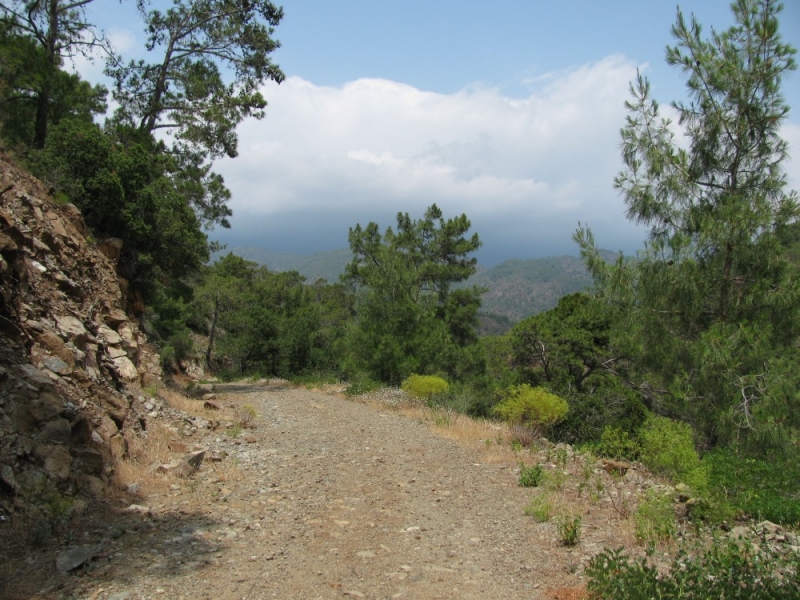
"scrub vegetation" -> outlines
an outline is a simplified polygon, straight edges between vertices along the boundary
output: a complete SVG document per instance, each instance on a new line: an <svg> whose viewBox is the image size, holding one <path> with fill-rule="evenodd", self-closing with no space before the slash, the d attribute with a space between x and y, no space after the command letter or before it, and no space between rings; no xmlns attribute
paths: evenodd
<svg viewBox="0 0 800 600"><path fill-rule="evenodd" d="M285 76L270 58L283 10L266 0L177 0L163 13L141 4L142 21L150 36L147 61L125 61L88 25L93 3L7 1L0 4L0 127L4 148L52 187L55 198L78 205L96 240L122 239L118 270L151 338L159 344L165 369L177 376L190 360L201 363L216 378L279 377L305 382L346 382L351 394L398 385L452 421L457 413L507 420L522 447L541 437L578 446L614 461L640 461L671 484L683 485L697 507L687 518L712 527L734 518L766 519L791 527L800 526L800 369L800 207L783 170L790 149L779 133L790 109L781 93L782 78L795 69L794 49L780 41L780 5L772 0L735 0L733 27L706 35L697 21L678 12L666 61L686 79L687 99L672 104L678 123L669 122L642 74L632 83L628 117L621 130L624 169L613 182L625 200L628 218L649 229L642 251L635 257L601 254L590 228L582 224L573 236L593 280L590 291L563 296L554 308L519 321L505 335L478 338L482 288L464 284L477 271L474 253L482 243L466 215L447 216L434 203L419 217L400 212L393 226L354 224L348 233L352 259L339 281L307 281L295 271L279 273L230 253L209 264L208 227L227 227L229 191L213 168L214 159L237 156L236 127L246 118L262 118L266 104L258 89ZM766 566L748 547L715 545L691 561L679 558L665 574L612 549L591 561L589 592L598 598L679 597L754 597L748 582L757 581L774 597L797 597L797 565ZM65 59L88 45L106 49L116 111L100 126L94 118L106 111L108 91L64 70ZM676 536L665 498L654 493L635 511L636 535L652 544ZM558 515L559 532L565 546L580 542L581 517ZM543 471L535 466L519 475L522 486L543 485ZM538 519L551 512L544 497L527 509Z"/></svg>

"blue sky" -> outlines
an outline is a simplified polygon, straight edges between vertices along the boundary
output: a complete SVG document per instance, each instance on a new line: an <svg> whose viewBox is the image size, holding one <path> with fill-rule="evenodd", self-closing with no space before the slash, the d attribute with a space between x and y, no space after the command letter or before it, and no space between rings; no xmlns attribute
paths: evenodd
<svg viewBox="0 0 800 600"><path fill-rule="evenodd" d="M434 201L449 215L466 213L484 242L478 258L487 265L506 259L577 253L570 236L580 220L593 228L600 246L633 253L645 235L625 220L623 202L611 185L619 168L619 129L624 123L628 84L639 67L652 81L654 95L664 107L684 94L681 76L663 62L676 9L675 0L580 0L542 1L404 0L285 0L285 18L275 32L282 46L273 56L288 77L282 85L268 84L263 91L269 103L264 121L249 121L240 126L240 157L217 164L233 194L233 229L211 234L230 245L252 245L304 254L347 246L347 227L376 220L382 227L393 224L398 210L418 217ZM121 6L103 0L107 9L102 21L129 56L144 44L140 25ZM694 12L706 28L724 29L733 22L727 0L696 0L679 3L686 14ZM800 147L800 73L793 72L783 88L789 104L796 107L783 132L794 148ZM781 24L784 40L800 47L800 1L789 0ZM800 158L787 167L792 186L800 189Z"/></svg>

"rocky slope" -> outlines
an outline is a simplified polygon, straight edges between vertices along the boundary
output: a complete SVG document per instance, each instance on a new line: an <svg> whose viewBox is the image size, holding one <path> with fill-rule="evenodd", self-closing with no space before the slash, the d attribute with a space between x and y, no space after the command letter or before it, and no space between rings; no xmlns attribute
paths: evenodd
<svg viewBox="0 0 800 600"><path fill-rule="evenodd" d="M111 479L111 457L125 455L130 437L148 425L143 402L135 402L142 389L161 378L159 358L129 313L127 282L117 277L115 264L122 240L109 239L98 245L93 241L75 205L54 203L44 185L13 164L6 154L0 154L0 532L23 513L85 506L86 499L104 497Z"/></svg>

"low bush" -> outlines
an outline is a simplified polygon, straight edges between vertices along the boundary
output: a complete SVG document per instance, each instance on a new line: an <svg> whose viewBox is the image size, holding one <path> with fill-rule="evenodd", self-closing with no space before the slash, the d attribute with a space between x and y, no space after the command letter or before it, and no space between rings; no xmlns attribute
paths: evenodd
<svg viewBox="0 0 800 600"><path fill-rule="evenodd" d="M620 549L615 550L607 549L591 559L584 574L589 578L588 589L591 598L599 600L647 600L658 598L675 600L686 599L699 599L752 600L756 599L793 600L800 597L800 579L796 557L784 556L766 546L759 550L744 542L715 543L704 549L682 547L666 573L661 572L645 558L633 560Z"/></svg>
<svg viewBox="0 0 800 600"><path fill-rule="evenodd" d="M368 378L357 378L352 380L344 391L344 394L348 396L357 396L369 393L378 389L382 386L380 383Z"/></svg>
<svg viewBox="0 0 800 600"><path fill-rule="evenodd" d="M695 493L702 495L708 492L708 475L706 466L702 462L695 448L693 432L688 424L663 417L650 417L640 431L641 449L641 461L655 473L690 486Z"/></svg>
<svg viewBox="0 0 800 600"><path fill-rule="evenodd" d="M558 516L556 521L558 533L562 543L566 546L576 546L580 540L581 535L582 517L567 514L563 514Z"/></svg>
<svg viewBox="0 0 800 600"><path fill-rule="evenodd" d="M533 388L526 384L511 386L505 392L505 397L493 410L494 414L513 425L521 425L531 428L541 434L564 417L568 411L568 406L565 400L540 387Z"/></svg>
<svg viewBox="0 0 800 600"><path fill-rule="evenodd" d="M758 520L769 520L776 523L791 525L800 525L800 463L790 458L775 457L767 460L737 456L732 449L718 449L704 456L704 462L708 464L711 486L715 493L736 512L742 512Z"/></svg>
<svg viewBox="0 0 800 600"><path fill-rule="evenodd" d="M435 396L443 394L448 391L449 387L447 382L442 378L434 376L426 376L413 374L405 379L401 385L401 389L407 393L417 398L425 400L429 400Z"/></svg>
<svg viewBox="0 0 800 600"><path fill-rule="evenodd" d="M238 408L237 411L238 423L245 428L252 427L258 415L254 406L249 403Z"/></svg>
<svg viewBox="0 0 800 600"><path fill-rule="evenodd" d="M676 520L672 498L662 493L657 493L654 489L649 489L646 496L639 504L633 516L635 525L634 533L637 539L648 545L654 544L658 542L672 539L677 535Z"/></svg>
<svg viewBox="0 0 800 600"><path fill-rule="evenodd" d="M603 432L599 442L593 448L594 452L600 456L617 460L627 460L631 461L638 460L641 454L641 445L636 436L632 436L627 432L618 427L607 426Z"/></svg>
<svg viewBox="0 0 800 600"><path fill-rule="evenodd" d="M519 477L518 481L520 486L527 487L538 487L544 482L544 472L541 465L537 464L536 466L528 467L521 465Z"/></svg>
<svg viewBox="0 0 800 600"><path fill-rule="evenodd" d="M552 514L552 506L548 495L538 495L533 497L528 505L524 510L524 515L532 517L538 522L541 523L548 522Z"/></svg>
<svg viewBox="0 0 800 600"><path fill-rule="evenodd" d="M573 390L553 390L562 395L569 405L569 411L564 419L555 424L547 434L552 441L565 442L573 445L598 442L607 427L615 427L628 432L635 432L643 425L649 414L640 396L636 392L625 387L615 378L602 378L593 385L593 390L580 393Z"/></svg>
<svg viewBox="0 0 800 600"><path fill-rule="evenodd" d="M289 381L293 384L302 386L310 389L314 387L325 385L337 384L341 382L341 374L329 371L315 371L301 374L293 374L288 377Z"/></svg>

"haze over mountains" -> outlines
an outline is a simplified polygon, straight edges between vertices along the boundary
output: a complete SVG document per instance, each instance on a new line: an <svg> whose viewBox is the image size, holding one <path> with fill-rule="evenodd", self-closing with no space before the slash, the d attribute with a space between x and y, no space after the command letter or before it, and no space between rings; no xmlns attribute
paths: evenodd
<svg viewBox="0 0 800 600"><path fill-rule="evenodd" d="M554 307L560 298L568 294L585 290L593 284L581 258L565 255L524 260L512 259L489 268L482 268L465 284L489 288L482 298L482 312L505 317L514 322ZM231 252L246 259L266 266L273 271L297 271L311 283L321 278L335 283L352 257L350 250L345 248L305 255L275 252L259 247L244 246L227 248L224 253ZM605 259L610 260L616 255L611 252L604 252Z"/></svg>

